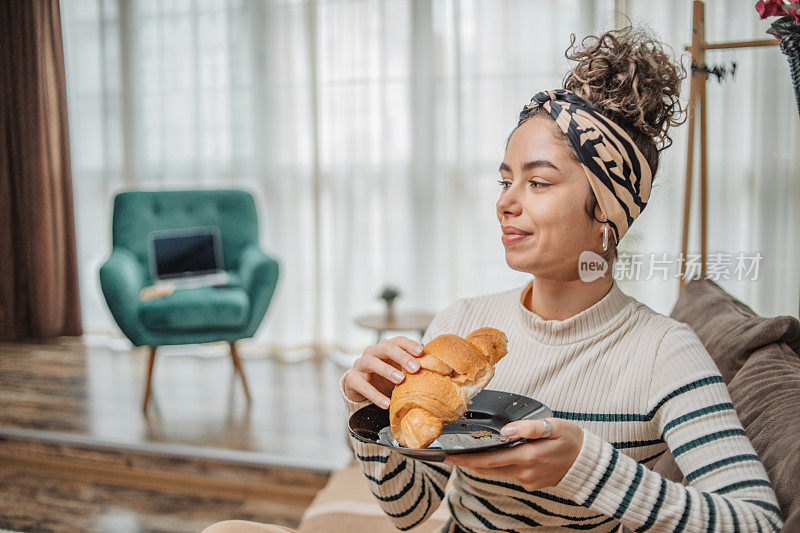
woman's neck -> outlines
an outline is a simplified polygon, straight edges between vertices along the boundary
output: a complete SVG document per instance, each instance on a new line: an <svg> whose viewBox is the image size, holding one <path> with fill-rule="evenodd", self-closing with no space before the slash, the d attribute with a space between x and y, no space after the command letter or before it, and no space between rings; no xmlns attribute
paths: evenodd
<svg viewBox="0 0 800 533"><path fill-rule="evenodd" d="M545 320L565 320L587 309L602 299L610 290L614 282L613 276L606 276L590 282L585 282L579 279L574 281L566 281L538 278L534 278L530 289L524 297L523 304L525 308Z"/></svg>

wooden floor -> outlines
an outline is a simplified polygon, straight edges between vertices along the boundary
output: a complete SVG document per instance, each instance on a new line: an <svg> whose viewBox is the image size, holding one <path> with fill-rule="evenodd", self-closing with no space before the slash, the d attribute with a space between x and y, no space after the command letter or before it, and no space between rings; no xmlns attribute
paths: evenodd
<svg viewBox="0 0 800 533"><path fill-rule="evenodd" d="M0 527L18 531L55 531L72 532L95 531L112 533L155 532L176 532L199 533L207 526L224 518L246 519L296 527L298 518L305 506L291 505L264 498L252 498L248 499L205 495L197 496L158 490L150 490L74 479L1 465L0 473Z"/></svg>
<svg viewBox="0 0 800 533"><path fill-rule="evenodd" d="M140 410L147 353L145 349L118 350L66 338L43 344L0 343L0 495L0 528L24 531L198 531L215 521L233 517L297 526L301 513L332 470L343 465L352 457L346 443L346 419L337 383L344 369L327 359L284 364L269 358L244 358L243 363L254 401L248 406L239 380L234 378L230 358L163 354L156 358L150 416L144 417Z"/></svg>

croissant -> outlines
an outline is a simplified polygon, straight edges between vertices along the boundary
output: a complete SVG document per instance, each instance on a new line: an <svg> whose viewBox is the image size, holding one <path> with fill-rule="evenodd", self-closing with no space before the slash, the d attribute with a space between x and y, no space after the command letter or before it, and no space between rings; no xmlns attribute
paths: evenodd
<svg viewBox="0 0 800 533"><path fill-rule="evenodd" d="M486 386L494 375L494 366L507 352L507 337L502 331L489 327L484 327L473 331L464 338L451 334L439 335L427 343L417 360L421 368L416 374L404 371L405 379L392 391L389 412L391 432L401 446L412 448L427 448L442 432L444 424L458 420L464 416L474 396Z"/></svg>

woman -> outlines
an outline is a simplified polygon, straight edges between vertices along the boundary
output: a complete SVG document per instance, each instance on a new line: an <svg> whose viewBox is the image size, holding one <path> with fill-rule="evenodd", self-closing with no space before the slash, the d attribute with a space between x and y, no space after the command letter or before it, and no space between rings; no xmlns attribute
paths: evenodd
<svg viewBox="0 0 800 533"><path fill-rule="evenodd" d="M504 435L538 440L507 449L449 457L442 466L407 459L380 446L353 440L357 457L372 492L397 528L408 529L424 521L440 504L446 482L455 469L454 488L446 499L452 518L444 531L539 531L559 529L693 531L777 531L783 525L776 497L765 471L744 432L717 367L690 327L658 313L620 291L608 268L600 278L584 281L578 266L582 252L592 251L612 263L617 244L647 203L660 152L669 145L668 127L678 124L680 71L662 51L661 44L630 28L607 32L567 57L579 61L560 90L542 91L524 109L509 139L502 164L497 214L509 267L534 275L523 288L457 301L436 316L422 342L444 333L464 335L481 326L492 326L507 333L510 352L498 363L488 388L534 397L553 409L553 419L515 422L503 428ZM367 348L341 381L348 414L371 402L387 409L392 387L404 379L397 366L416 372L421 343L400 336ZM669 448L690 485L674 483L647 469Z"/></svg>
<svg viewBox="0 0 800 533"><path fill-rule="evenodd" d="M482 325L498 328L509 337L508 354L498 363L488 388L534 397L552 409L555 416L544 421L516 421L502 429L506 436L537 439L505 450L450 456L442 466L409 459L378 445L351 440L370 489L391 521L402 531L425 521L445 498L444 487L454 470L453 490L446 497L451 519L442 532L583 530L734 531L777 531L783 524L770 481L743 430L717 367L690 327L658 313L622 292L611 275L616 246L648 201L661 150L671 145L668 128L681 123L678 97L682 72L663 51L660 43L629 27L587 39L568 58L579 61L560 89L539 92L521 112L517 126L509 137L500 170L500 194L496 205L508 266L534 276L524 287L457 301L436 315L421 343L399 336L368 347L341 380L342 393L349 414L371 402L388 409L392 388L405 378L398 368L419 371L418 357L424 343L444 332L464 336ZM648 468L669 448L690 484L670 482ZM583 278L578 261L599 256L609 266L599 278Z"/></svg>

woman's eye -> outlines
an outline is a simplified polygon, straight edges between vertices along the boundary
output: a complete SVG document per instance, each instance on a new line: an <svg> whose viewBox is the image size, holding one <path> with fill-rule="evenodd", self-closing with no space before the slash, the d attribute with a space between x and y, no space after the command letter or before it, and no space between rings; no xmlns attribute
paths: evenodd
<svg viewBox="0 0 800 533"><path fill-rule="evenodd" d="M529 180L529 184L530 183L534 189L545 188L551 184L541 182L537 182L533 180ZM503 190L507 189L511 184L511 182L502 180L498 180L497 182Z"/></svg>

